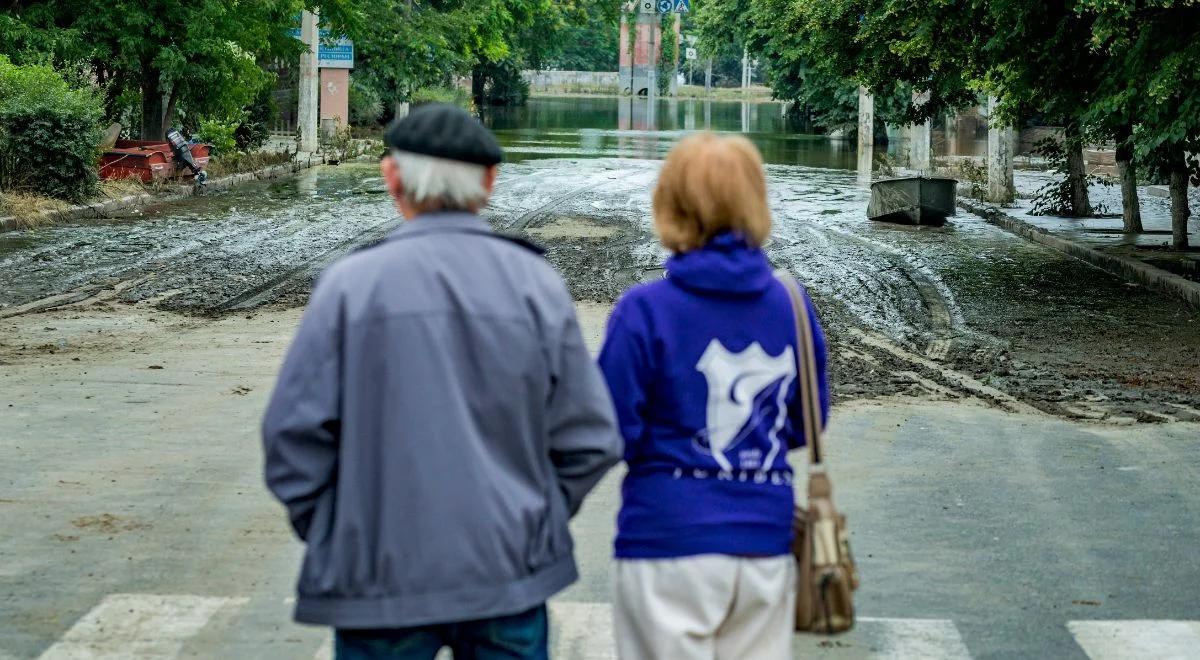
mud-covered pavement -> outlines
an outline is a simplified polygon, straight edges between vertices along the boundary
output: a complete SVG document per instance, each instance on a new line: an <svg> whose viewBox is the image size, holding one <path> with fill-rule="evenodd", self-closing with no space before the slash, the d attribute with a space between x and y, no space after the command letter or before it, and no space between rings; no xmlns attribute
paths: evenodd
<svg viewBox="0 0 1200 660"><path fill-rule="evenodd" d="M1200 314L1175 300L1127 283L1058 252L1023 240L964 213L940 229L873 224L863 216L868 194L849 171L784 165L768 166L776 228L768 250L774 262L801 277L817 299L834 349L832 377L841 400L899 395L939 399L977 399L1008 410L1124 422L1200 420ZM348 251L386 236L399 222L373 164L361 163L306 171L293 180L254 184L234 191L187 200L102 224L0 234L0 360L60 349L52 332L34 338L4 327L5 319L32 314L68 315L79 309L117 310L129 303L203 316L239 313L264 305L300 306L313 278L327 264ZM500 230L525 236L547 247L547 257L565 275L577 300L611 302L632 284L661 276L663 253L652 236L649 207L657 160L563 157L506 165L486 217Z"/></svg>

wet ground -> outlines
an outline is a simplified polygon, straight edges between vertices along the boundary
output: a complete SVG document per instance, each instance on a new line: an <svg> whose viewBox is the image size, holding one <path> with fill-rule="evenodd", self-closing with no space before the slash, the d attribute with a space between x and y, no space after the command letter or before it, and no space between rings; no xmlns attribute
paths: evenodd
<svg viewBox="0 0 1200 660"><path fill-rule="evenodd" d="M487 216L498 229L526 236L546 246L548 259L563 273L577 299L609 303L631 284L661 276L662 253L650 230L649 200L660 157L687 130L706 127L748 132L766 155L776 228L768 250L773 260L807 282L818 302L833 346L832 375L839 400L895 396L978 401L1007 410L1120 422L1200 420L1200 314L1171 298L1134 286L1056 251L1027 242L970 215L961 215L941 229L872 224L864 215L868 192L855 181L853 155L846 144L788 133L777 104L666 102L654 113L627 100L537 100L526 110L491 118L510 156ZM303 305L310 281L327 264L351 249L382 237L399 223L372 163L357 163L306 171L294 179L256 184L88 225L0 234L0 360L57 350L59 339L48 329L44 341L4 330L17 316L82 310L117 311L129 303L209 317L240 313L259 307Z"/></svg>

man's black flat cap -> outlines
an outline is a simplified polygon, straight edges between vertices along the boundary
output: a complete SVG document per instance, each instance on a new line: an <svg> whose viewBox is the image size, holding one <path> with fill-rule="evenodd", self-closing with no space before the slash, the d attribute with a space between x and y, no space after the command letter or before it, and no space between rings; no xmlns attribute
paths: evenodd
<svg viewBox="0 0 1200 660"><path fill-rule="evenodd" d="M498 165L502 160L503 153L495 137L477 119L458 107L446 104L431 103L417 106L405 118L392 122L385 135L385 144L391 149L434 157L486 166Z"/></svg>

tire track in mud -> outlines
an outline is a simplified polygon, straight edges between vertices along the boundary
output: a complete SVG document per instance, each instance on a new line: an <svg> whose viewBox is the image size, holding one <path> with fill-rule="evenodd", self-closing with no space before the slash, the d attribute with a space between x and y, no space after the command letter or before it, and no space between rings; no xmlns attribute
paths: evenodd
<svg viewBox="0 0 1200 660"><path fill-rule="evenodd" d="M827 315L840 358L858 363L872 371L880 371L890 387L905 382L940 397L976 399L1013 412L1042 415L1042 411L953 367L955 354L965 351L997 355L1004 349L1001 341L968 328L962 310L949 287L911 255L899 248L843 228L831 227L789 216L787 242L769 247L787 267L811 285L816 295L831 299L839 310ZM914 293L919 305L903 299L907 293ZM853 393L871 394L870 386ZM848 292L844 290L847 282L853 282Z"/></svg>
<svg viewBox="0 0 1200 660"><path fill-rule="evenodd" d="M304 283L312 281L321 271L346 253L360 246L367 245L385 238L396 226L398 221L390 219L375 224L352 236L337 243L328 249L279 275L230 297L213 306L211 311L216 314L236 312L255 308L273 302L285 293Z"/></svg>
<svg viewBox="0 0 1200 660"><path fill-rule="evenodd" d="M324 269L349 251L381 240L394 229L398 221L393 219L378 223L347 239L343 240L312 258L259 285L250 288L226 299L213 307L212 312L219 314L248 310L273 302L286 293L312 281ZM606 172L604 178L573 189L521 214L504 228L508 230L522 230L546 212L581 195L611 182L628 178L639 172L633 172L613 177ZM509 182L554 174L548 171L531 173L512 178Z"/></svg>

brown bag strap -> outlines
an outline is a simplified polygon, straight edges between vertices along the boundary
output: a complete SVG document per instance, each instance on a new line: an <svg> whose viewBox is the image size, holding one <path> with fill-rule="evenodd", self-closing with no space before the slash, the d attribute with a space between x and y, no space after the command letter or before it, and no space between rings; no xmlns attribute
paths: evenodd
<svg viewBox="0 0 1200 660"><path fill-rule="evenodd" d="M792 306L795 323L798 349L796 357L797 365L798 397L801 408L802 428L806 444L809 448L810 468L823 468L823 455L821 445L822 430L821 410L814 341L809 317L801 287L795 277L782 273L777 273L777 277L788 291Z"/></svg>

